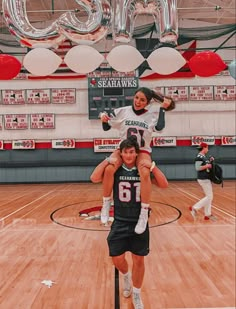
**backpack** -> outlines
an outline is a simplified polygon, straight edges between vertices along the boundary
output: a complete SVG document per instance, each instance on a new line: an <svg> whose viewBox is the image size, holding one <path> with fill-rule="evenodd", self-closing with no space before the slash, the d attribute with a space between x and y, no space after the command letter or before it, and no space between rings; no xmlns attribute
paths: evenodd
<svg viewBox="0 0 236 309"><path fill-rule="evenodd" d="M210 163L212 164L212 169L210 171L210 179L213 183L218 184L222 184L222 188L223 186L223 171L220 165L214 162Z"/></svg>

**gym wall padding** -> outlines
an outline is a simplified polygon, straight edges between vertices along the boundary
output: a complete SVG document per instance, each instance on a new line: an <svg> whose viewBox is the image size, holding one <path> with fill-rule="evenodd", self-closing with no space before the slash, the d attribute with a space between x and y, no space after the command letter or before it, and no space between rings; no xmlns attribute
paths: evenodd
<svg viewBox="0 0 236 309"><path fill-rule="evenodd" d="M25 150L6 150L0 151L0 183L38 183L61 182L86 182L90 181L89 177L96 165L111 153L95 153L92 148L77 148L75 149L47 149ZM189 180L196 179L196 173L194 167L194 159L198 152L195 147L182 146L182 147L153 147L152 158L165 174L169 180ZM236 179L236 146L209 146L209 152L223 168L225 179Z"/></svg>

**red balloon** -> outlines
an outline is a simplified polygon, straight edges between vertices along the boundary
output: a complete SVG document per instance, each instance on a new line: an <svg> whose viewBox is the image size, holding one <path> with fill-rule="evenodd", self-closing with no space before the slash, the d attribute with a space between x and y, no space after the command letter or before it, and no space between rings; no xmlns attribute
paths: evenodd
<svg viewBox="0 0 236 309"><path fill-rule="evenodd" d="M12 56L5 54L0 54L0 80L8 80L12 79L18 75L21 69L21 65L20 61L16 58Z"/></svg>
<svg viewBox="0 0 236 309"><path fill-rule="evenodd" d="M224 63L219 55L215 53L210 51L205 51L207 52L202 52L195 55L190 59L189 64L190 70L195 74L202 77L208 77L217 74L223 70L227 68L227 65Z"/></svg>

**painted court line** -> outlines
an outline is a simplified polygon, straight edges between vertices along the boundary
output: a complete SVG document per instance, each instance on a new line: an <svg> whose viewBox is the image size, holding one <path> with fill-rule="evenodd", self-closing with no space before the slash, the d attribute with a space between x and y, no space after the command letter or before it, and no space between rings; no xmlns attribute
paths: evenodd
<svg viewBox="0 0 236 309"><path fill-rule="evenodd" d="M4 217L1 218L0 221L2 221L16 213L27 207L33 203L41 199L50 194L54 192L56 190L52 191L51 191L45 194L34 200L29 203L26 204L20 208L16 210L11 213L10 213Z"/></svg>

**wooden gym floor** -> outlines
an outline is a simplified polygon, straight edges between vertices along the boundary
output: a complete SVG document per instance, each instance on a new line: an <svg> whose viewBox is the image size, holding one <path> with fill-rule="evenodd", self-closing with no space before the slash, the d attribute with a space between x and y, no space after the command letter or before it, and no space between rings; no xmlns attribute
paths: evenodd
<svg viewBox="0 0 236 309"><path fill-rule="evenodd" d="M101 207L102 188L100 184L82 183L68 183L64 184L38 184L0 185L0 309L110 309L117 308L117 298L115 304L115 271L108 253L106 238L110 227L100 226L97 207ZM146 258L146 270L142 293L145 309L206 308L235 308L235 203L236 181L224 181L224 187L214 184L213 214L218 217L218 221L204 221L202 211L195 222L187 209L203 196L197 181L185 182L170 181L168 189L159 189L153 185L150 223L151 239L150 244L151 252ZM131 300L122 298L122 281L120 275L120 296L119 301L121 309L132 309ZM128 259L131 265L129 253Z"/></svg>

